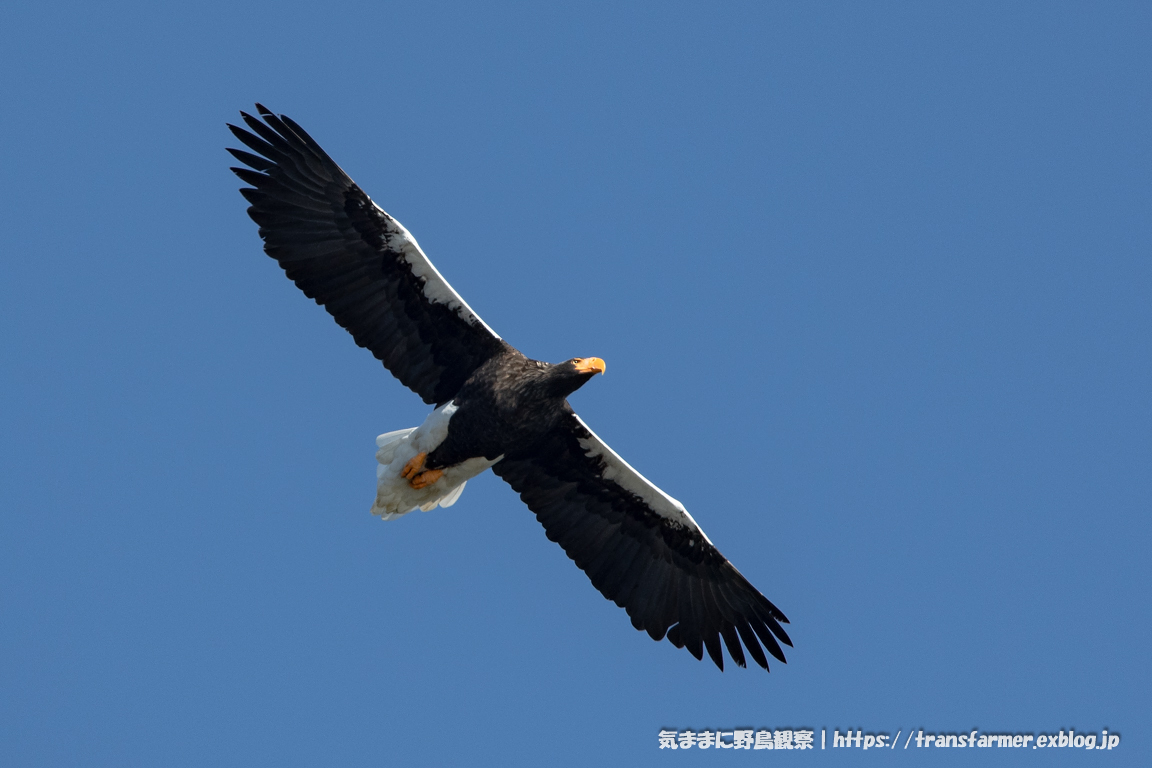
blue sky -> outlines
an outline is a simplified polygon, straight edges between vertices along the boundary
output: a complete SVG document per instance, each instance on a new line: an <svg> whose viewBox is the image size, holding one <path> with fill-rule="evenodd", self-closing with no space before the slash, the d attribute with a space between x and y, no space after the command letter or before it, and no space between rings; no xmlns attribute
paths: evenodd
<svg viewBox="0 0 1152 768"><path fill-rule="evenodd" d="M1121 732L1110 765L1150 760L1149 498L1152 494L1152 133L1152 13L1145 4L542 4L72 4L11 5L0 33L0 216L3 442L0 530L0 746L11 765L689 765L768 760L774 754L657 750L658 729L832 728L883 732ZM302 123L375 200L410 229L445 276L490 325L531 357L602 356L609 371L572 397L578 413L627 460L685 504L719 548L792 620L789 664L723 672L632 629L624 613L601 597L498 478L478 477L455 507L386 524L372 518L375 435L420 423L427 410L265 258L229 167L227 122L258 100ZM915 746L873 759L905 764L1037 764L1038 755L1013 750L916 752ZM789 753L797 765L873 761L860 751ZM1056 749L1042 764L1076 764L1096 756Z"/></svg>

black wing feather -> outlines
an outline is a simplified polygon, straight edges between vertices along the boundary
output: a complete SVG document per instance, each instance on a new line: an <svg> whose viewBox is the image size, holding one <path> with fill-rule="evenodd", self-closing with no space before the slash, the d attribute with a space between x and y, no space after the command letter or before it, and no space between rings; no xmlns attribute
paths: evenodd
<svg viewBox="0 0 1152 768"><path fill-rule="evenodd" d="M626 609L634 626L657 640L664 638L701 660L705 651L717 666L723 670L723 646L738 666L747 665L742 642L753 660L767 671L768 663L757 637L772 656L784 661L779 643L792 644L780 625L788 619L754 587L711 544L689 516L680 521L658 513L653 496L638 493L605 476L612 473L603 455L589 450L590 441L600 441L570 410L560 425L535 446L530 456L504 458L492 471L508 482L542 523L548 538L558 543L604 596Z"/></svg>
<svg viewBox="0 0 1152 768"><path fill-rule="evenodd" d="M362 347L369 349L397 378L430 405L450 400L475 369L508 346L477 317L434 269L400 225L376 205L298 124L256 105L263 120L241 113L248 130L229 125L233 135L253 152L230 148L233 157L250 167L231 169L250 187L240 190L251 205L247 212L257 224L267 252L306 295L325 307Z"/></svg>

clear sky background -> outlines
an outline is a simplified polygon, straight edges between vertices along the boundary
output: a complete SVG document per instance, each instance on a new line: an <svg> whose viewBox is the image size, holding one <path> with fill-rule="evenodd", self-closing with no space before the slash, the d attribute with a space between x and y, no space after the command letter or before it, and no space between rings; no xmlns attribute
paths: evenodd
<svg viewBox="0 0 1152 768"><path fill-rule="evenodd" d="M1146 3L543 4L19 3L7 6L0 38L0 291L3 460L0 469L0 763L25 766L319 766L843 764L1149 764L1152 433L1152 13ZM598 594L504 483L488 474L472 482L456 507L385 524L372 517L375 435L420 423L427 410L266 258L229 167L227 122L258 100L302 123L375 200L410 229L445 276L490 325L531 357L603 356L609 369L572 398L577 411L626 459L687 506L721 550L790 617L795 649L770 672L715 667L632 629L625 613ZM791 753L657 751L657 730L745 727L870 731L1121 732L1119 752L985 750Z"/></svg>

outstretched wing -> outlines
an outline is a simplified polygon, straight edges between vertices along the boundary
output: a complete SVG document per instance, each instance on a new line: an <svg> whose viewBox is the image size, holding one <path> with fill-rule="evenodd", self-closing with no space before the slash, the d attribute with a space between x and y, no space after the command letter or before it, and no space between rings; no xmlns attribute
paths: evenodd
<svg viewBox="0 0 1152 768"><path fill-rule="evenodd" d="M781 662L786 661L779 643L792 644L781 625L788 619L723 557L680 503L649 482L599 439L571 410L562 423L527 458L509 457L496 464L492 471L508 482L542 523L549 539L557 542L604 596L627 610L634 626L659 640L666 636L677 647L685 647L699 660L705 648L718 667L723 670L721 637L735 663L746 666L741 641L761 668L769 669L762 647Z"/></svg>
<svg viewBox="0 0 1152 768"><path fill-rule="evenodd" d="M252 188L241 188L268 253L305 294L326 308L338 323L352 334L357 344L368 349L404 384L430 404L448 401L477 367L507 346L447 283L401 224L377 206L302 128L285 116L278 117L257 103L262 120L240 113L251 132L229 124L234 135L257 154L229 148L230 153L249 167L231 169Z"/></svg>

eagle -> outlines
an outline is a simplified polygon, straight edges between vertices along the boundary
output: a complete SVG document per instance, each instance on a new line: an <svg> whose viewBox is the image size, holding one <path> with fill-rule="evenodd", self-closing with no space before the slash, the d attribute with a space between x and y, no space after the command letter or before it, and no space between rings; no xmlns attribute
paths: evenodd
<svg viewBox="0 0 1152 768"><path fill-rule="evenodd" d="M530 359L498 336L440 274L405 227L377 205L296 122L256 104L259 118L240 112L247 129L228 124L232 134L250 150L227 149L243 166L230 169L249 187L241 188L267 252L306 296L318 303L392 374L434 408L421 426L386 433L377 438L377 495L371 511L386 520L455 504L469 479L488 469L510 485L541 523L548 538L559 545L605 597L625 609L634 627L658 641L664 638L701 660L705 650L720 671L725 667L721 642L736 665L746 667L745 650L762 669L769 670L766 653L785 663L781 644L793 645L782 627L789 620L720 553L682 504L642 476L594 433L569 405L566 398L607 368L600 357L578 357L556 364Z"/></svg>

